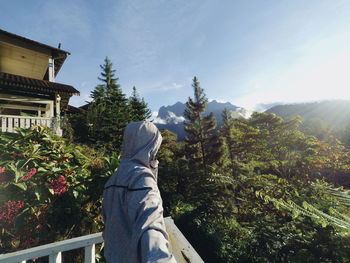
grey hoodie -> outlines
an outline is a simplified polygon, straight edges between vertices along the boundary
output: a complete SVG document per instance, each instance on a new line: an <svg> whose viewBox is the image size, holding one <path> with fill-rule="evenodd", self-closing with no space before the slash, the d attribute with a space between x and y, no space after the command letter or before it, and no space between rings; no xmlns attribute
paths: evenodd
<svg viewBox="0 0 350 263"><path fill-rule="evenodd" d="M160 133L154 124L150 122L133 122L128 125L125 130L123 140L123 153L120 165L117 170L106 183L103 195L103 204L102 204L105 227L103 234L105 244L104 253L108 263L137 263L139 262L176 263L174 257L169 253L168 246L168 236L166 232L164 223L162 201L157 184L157 161L154 160L162 140Z"/></svg>

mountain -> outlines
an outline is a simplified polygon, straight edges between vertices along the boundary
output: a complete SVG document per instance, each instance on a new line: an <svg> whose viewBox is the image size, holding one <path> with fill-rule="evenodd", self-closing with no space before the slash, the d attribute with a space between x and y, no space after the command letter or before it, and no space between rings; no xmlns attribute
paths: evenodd
<svg viewBox="0 0 350 263"><path fill-rule="evenodd" d="M173 105L165 106L163 106L161 107L158 112L157 118L166 119L172 115L177 116L183 116L183 113L186 107L184 103L178 102Z"/></svg>
<svg viewBox="0 0 350 263"><path fill-rule="evenodd" d="M350 101L344 100L333 100L331 101L326 101L306 103L301 103L281 105L275 106L271 108L266 111L268 113L273 113L284 118L289 118L293 116L298 115L302 117L306 122L314 119L318 119L323 121L328 124L334 127L344 126L350 123Z"/></svg>
<svg viewBox="0 0 350 263"><path fill-rule="evenodd" d="M260 103L255 106L254 111L261 112L265 112L271 108L275 106L283 105L287 103L279 102L274 102L272 103Z"/></svg>
<svg viewBox="0 0 350 263"><path fill-rule="evenodd" d="M183 140L186 135L183 127L183 123L185 119L184 114L183 114L186 107L185 103L178 102L173 105L163 106L159 109L157 117L153 121L159 129L167 129L172 132L176 133L178 136L178 140ZM206 115L212 112L218 121L219 127L222 123L221 113L226 108L231 111L232 115L236 118L242 117L246 117L250 114L245 109L231 104L230 102L222 103L214 100L207 103L207 108L204 115Z"/></svg>

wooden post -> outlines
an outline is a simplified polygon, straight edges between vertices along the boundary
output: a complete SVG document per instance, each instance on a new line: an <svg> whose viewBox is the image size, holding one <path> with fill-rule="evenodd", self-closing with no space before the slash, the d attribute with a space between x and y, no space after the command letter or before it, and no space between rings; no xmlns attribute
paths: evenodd
<svg viewBox="0 0 350 263"><path fill-rule="evenodd" d="M46 104L45 111L45 117L48 117L53 118L54 116L54 101L50 101L50 102ZM52 128L54 127L49 127Z"/></svg>
<svg viewBox="0 0 350 263"><path fill-rule="evenodd" d="M13 119L14 118L10 117L8 119L8 127L7 132L13 132Z"/></svg>
<svg viewBox="0 0 350 263"><path fill-rule="evenodd" d="M62 253L60 252L54 252L54 253L49 255L49 263L62 263Z"/></svg>
<svg viewBox="0 0 350 263"><path fill-rule="evenodd" d="M51 57L49 57L48 64L48 69L49 81L53 82L55 81L54 77L55 79L54 64L54 59Z"/></svg>
<svg viewBox="0 0 350 263"><path fill-rule="evenodd" d="M1 123L1 128L2 132L6 132L7 130L7 122L6 117L2 117L1 119L2 125Z"/></svg>
<svg viewBox="0 0 350 263"><path fill-rule="evenodd" d="M61 98L59 94L56 94L56 131L55 131L57 135L58 135L62 136L62 132L60 120L60 113L61 109L60 108L60 104Z"/></svg>
<svg viewBox="0 0 350 263"><path fill-rule="evenodd" d="M87 246L83 249L85 250L84 257L85 258L84 263L95 263L95 244L93 244L88 246Z"/></svg>

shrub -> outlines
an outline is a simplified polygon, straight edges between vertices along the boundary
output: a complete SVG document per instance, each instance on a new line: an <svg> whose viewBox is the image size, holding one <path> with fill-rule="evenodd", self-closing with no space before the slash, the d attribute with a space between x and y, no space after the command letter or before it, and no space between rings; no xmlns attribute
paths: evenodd
<svg viewBox="0 0 350 263"><path fill-rule="evenodd" d="M55 241L100 231L102 226L102 220L100 215L101 197L109 165L100 153L86 146L69 143L64 139L55 135L47 128L37 126L29 129L19 129L16 136L4 134L0 134L0 228L1 234L0 253L9 252Z"/></svg>

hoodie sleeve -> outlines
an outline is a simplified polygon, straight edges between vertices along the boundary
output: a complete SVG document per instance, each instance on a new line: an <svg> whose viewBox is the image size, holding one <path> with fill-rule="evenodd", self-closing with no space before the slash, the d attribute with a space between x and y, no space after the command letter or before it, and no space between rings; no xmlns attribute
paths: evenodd
<svg viewBox="0 0 350 263"><path fill-rule="evenodd" d="M138 252L138 256L140 262L147 263L155 262L160 263L167 262L172 263L176 262L174 258L169 251L168 236L166 232L163 214L162 200L154 177L144 174L132 185L130 185L126 200L127 204L127 213L132 226L133 226L132 241Z"/></svg>

